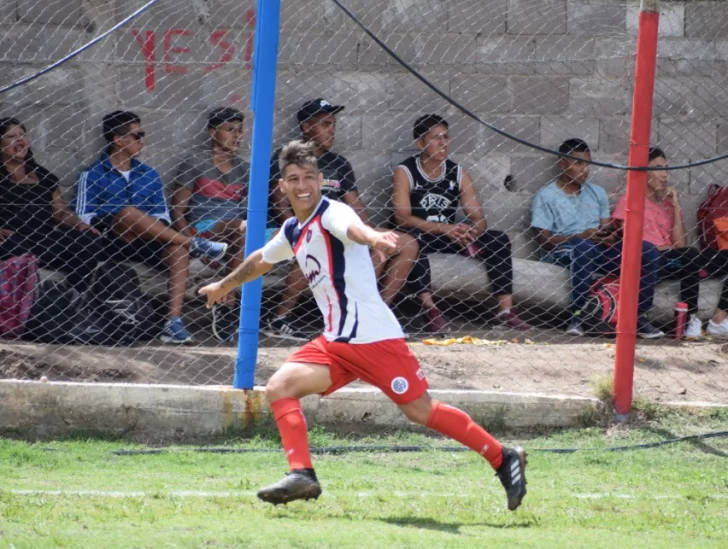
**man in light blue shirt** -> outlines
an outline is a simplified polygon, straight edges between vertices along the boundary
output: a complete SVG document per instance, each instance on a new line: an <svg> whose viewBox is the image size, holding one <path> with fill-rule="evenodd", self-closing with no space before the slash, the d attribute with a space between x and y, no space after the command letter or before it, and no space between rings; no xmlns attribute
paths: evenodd
<svg viewBox="0 0 728 549"><path fill-rule="evenodd" d="M610 213L607 195L604 189L587 181L591 156L588 144L580 139L569 139L560 146L558 153L575 157L580 160L561 158L559 164L562 174L538 192L533 198L531 226L538 231L541 260L570 268L572 318L565 332L570 335L585 335L582 312L588 298L594 274L616 273L619 269L621 260L621 243L610 223ZM662 337L664 333L650 324L645 315L652 305L657 280L660 254L655 245L645 242L643 246L638 325L638 336L649 339Z"/></svg>

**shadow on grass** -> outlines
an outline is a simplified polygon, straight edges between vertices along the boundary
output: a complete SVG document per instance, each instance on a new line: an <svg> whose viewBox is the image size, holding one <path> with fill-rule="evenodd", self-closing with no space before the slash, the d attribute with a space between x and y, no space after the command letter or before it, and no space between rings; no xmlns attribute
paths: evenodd
<svg viewBox="0 0 728 549"><path fill-rule="evenodd" d="M691 439L684 442L690 444L696 449L702 452L724 458L728 458L728 453L714 447L700 439ZM667 429L653 427L646 430L660 435L668 439L679 438L679 436Z"/></svg>
<svg viewBox="0 0 728 549"><path fill-rule="evenodd" d="M491 528L503 529L524 528L529 528L535 525L535 521L528 519L520 522L503 524L504 523L487 523L489 522L477 523L443 522L430 518L418 517L389 517L377 519L383 522L397 526L411 527L446 532L459 535L461 526L483 526Z"/></svg>

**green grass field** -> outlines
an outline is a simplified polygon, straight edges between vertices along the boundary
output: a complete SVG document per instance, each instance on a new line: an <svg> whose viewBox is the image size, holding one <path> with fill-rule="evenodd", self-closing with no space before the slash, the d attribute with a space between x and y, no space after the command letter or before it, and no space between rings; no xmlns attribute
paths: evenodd
<svg viewBox="0 0 728 549"><path fill-rule="evenodd" d="M616 452L589 451L570 454L539 453L536 448L574 447L594 449L660 440L676 435L728 430L728 413L715 412L694 416L670 415L648 425L609 430L595 428L569 431L522 440L531 451L527 470L529 493L521 509L514 513L506 511L503 489L485 462L473 453L430 450L416 453L371 452L313 456L325 492L317 502L297 502L276 508L256 501L255 489L278 479L285 470L285 459L281 452L237 454L198 453L183 447L158 455L115 456L114 450L140 448L126 443L91 440L33 444L0 438L0 547L31 548L57 547L108 548L247 547L632 547L668 548L728 547L728 438L678 443L657 449ZM451 443L414 434L364 439L338 438L315 429L310 440L316 446L379 444L440 446ZM276 437L257 436L250 440L227 441L229 447L277 448Z"/></svg>

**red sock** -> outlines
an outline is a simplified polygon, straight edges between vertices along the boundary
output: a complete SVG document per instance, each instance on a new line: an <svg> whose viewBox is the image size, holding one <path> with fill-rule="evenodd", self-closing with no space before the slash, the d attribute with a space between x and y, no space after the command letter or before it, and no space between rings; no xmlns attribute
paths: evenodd
<svg viewBox="0 0 728 549"><path fill-rule="evenodd" d="M280 433L283 447L289 463L289 470L312 467L307 435L307 426L305 418L302 412L299 400L294 398L283 398L271 403L271 408Z"/></svg>
<svg viewBox="0 0 728 549"><path fill-rule="evenodd" d="M426 426L457 441L485 457L495 470L502 464L502 445L486 431L475 423L469 415L458 409L433 400L431 413L428 419Z"/></svg>

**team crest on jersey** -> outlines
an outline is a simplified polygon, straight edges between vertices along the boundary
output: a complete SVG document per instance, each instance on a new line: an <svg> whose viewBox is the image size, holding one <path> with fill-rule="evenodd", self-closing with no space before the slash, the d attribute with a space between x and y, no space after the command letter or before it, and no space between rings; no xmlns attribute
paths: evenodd
<svg viewBox="0 0 728 549"><path fill-rule="evenodd" d="M309 243L311 242L312 236L312 230L309 229L307 232L306 238L306 242Z"/></svg>
<svg viewBox="0 0 728 549"><path fill-rule="evenodd" d="M403 377L397 377L392 380L391 385L392 391L396 394L401 395L407 392L409 385L407 380Z"/></svg>
<svg viewBox="0 0 728 549"><path fill-rule="evenodd" d="M305 260L305 277L311 286L312 289L319 284L322 279L321 274L321 263L313 256L307 253Z"/></svg>
<svg viewBox="0 0 728 549"><path fill-rule="evenodd" d="M420 204L421 207L427 210L434 209L445 209L449 207L451 203L449 199L443 196L435 194L427 194L421 199Z"/></svg>

